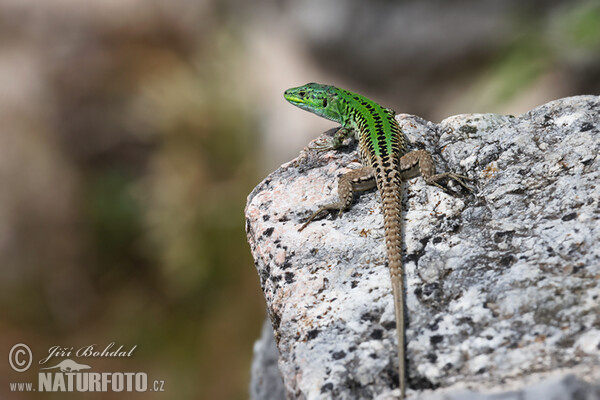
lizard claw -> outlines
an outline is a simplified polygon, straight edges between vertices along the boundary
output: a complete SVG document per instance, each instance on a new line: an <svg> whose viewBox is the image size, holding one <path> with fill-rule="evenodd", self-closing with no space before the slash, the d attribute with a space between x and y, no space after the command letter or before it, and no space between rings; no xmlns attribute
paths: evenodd
<svg viewBox="0 0 600 400"><path fill-rule="evenodd" d="M322 211L327 210L324 208L320 208L310 216L306 221L298 230L300 232L305 229L308 224L314 220Z"/></svg>
<svg viewBox="0 0 600 400"><path fill-rule="evenodd" d="M464 188L471 193L474 191L469 187L466 184L463 180L473 181L473 179L466 176L448 172L442 173L429 177L431 178L426 179L426 183L436 186L442 189L448 193L448 188L441 185L437 182L443 179L451 179L457 182Z"/></svg>
<svg viewBox="0 0 600 400"><path fill-rule="evenodd" d="M342 206L338 203L333 203L335 204L331 204L323 206L322 206L308 218L304 224L298 229L299 233L301 231L320 214L324 211L330 211L339 210L338 213L338 218L339 216L340 218L343 213L343 206Z"/></svg>
<svg viewBox="0 0 600 400"><path fill-rule="evenodd" d="M464 188L471 193L473 193L473 190L469 187L467 186L463 180L472 181L473 181L473 179L462 175L451 173L447 176L457 182Z"/></svg>

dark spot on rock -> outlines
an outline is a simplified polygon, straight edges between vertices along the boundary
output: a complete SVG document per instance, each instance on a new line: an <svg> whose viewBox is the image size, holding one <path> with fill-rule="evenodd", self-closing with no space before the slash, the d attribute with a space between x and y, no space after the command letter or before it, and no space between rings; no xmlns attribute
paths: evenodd
<svg viewBox="0 0 600 400"><path fill-rule="evenodd" d="M486 338L488 340L492 340L494 337L491 335L487 335Z"/></svg>
<svg viewBox="0 0 600 400"><path fill-rule="evenodd" d="M282 270L285 270L291 267L292 265L290 261L286 260L282 266L281 267Z"/></svg>
<svg viewBox="0 0 600 400"><path fill-rule="evenodd" d="M441 335L434 335L430 337L430 343L435 346L443 341L443 336Z"/></svg>
<svg viewBox="0 0 600 400"><path fill-rule="evenodd" d="M325 383L321 388L321 393L325 393L333 390L333 384L331 383Z"/></svg>
<svg viewBox="0 0 600 400"><path fill-rule="evenodd" d="M455 220L445 220L445 222L446 228L449 233L453 233L458 232L461 226L460 222L458 220L454 219ZM441 218L445 218L446 217L441 217L441 214L440 216Z"/></svg>
<svg viewBox="0 0 600 400"><path fill-rule="evenodd" d="M426 296L430 296L436 291L439 289L439 284L436 282L432 282L434 283L428 283L423 286L423 294Z"/></svg>
<svg viewBox="0 0 600 400"><path fill-rule="evenodd" d="M486 368L484 367L480 369L475 373L478 374L484 374L482 373L486 372Z"/></svg>
<svg viewBox="0 0 600 400"><path fill-rule="evenodd" d="M513 237L515 232L514 230L512 230L508 231L496 232L494 235L494 241L497 243L503 241L508 241L512 240Z"/></svg>
<svg viewBox="0 0 600 400"><path fill-rule="evenodd" d="M358 282L355 280L351 282L351 288L356 288L358 286Z"/></svg>
<svg viewBox="0 0 600 400"><path fill-rule="evenodd" d="M423 252L418 253L409 254L406 256L406 260L409 262L415 262L417 265L422 253Z"/></svg>
<svg viewBox="0 0 600 400"><path fill-rule="evenodd" d="M379 320L379 315L373 312L367 312L361 315L361 319L362 321L366 321L375 322Z"/></svg>
<svg viewBox="0 0 600 400"><path fill-rule="evenodd" d="M268 314L272 324L274 330L277 331L279 328L281 322L281 318L279 314L272 312Z"/></svg>
<svg viewBox="0 0 600 400"><path fill-rule="evenodd" d="M335 360L338 360L344 358L346 355L347 354L343 351L338 351L340 352L335 352L332 354L332 358Z"/></svg>
<svg viewBox="0 0 600 400"><path fill-rule="evenodd" d="M593 130L593 124L589 123L590 122L586 122L582 124L581 129L580 131L582 132L591 130L592 128Z"/></svg>
<svg viewBox="0 0 600 400"><path fill-rule="evenodd" d="M416 296L420 298L422 295L422 291L421 287L417 287L416 289L415 287L414 293Z"/></svg>
<svg viewBox="0 0 600 400"><path fill-rule="evenodd" d="M368 355L370 356L369 357L373 359L377 359L377 355L376 353L372 353Z"/></svg>
<svg viewBox="0 0 600 400"><path fill-rule="evenodd" d="M459 129L458 128L459 132L466 134L473 134L477 132L477 128L475 126L471 125L463 125Z"/></svg>
<svg viewBox="0 0 600 400"><path fill-rule="evenodd" d="M317 337L319 333L319 331L318 329L314 329L307 332L307 339L310 340L311 340Z"/></svg>
<svg viewBox="0 0 600 400"><path fill-rule="evenodd" d="M442 242L442 238L438 237L434 237L432 240L433 245L434 244L437 244L441 242Z"/></svg>
<svg viewBox="0 0 600 400"><path fill-rule="evenodd" d="M268 228L264 231L262 235L268 237L272 236L271 235L274 231L274 227L270 227Z"/></svg>
<svg viewBox="0 0 600 400"><path fill-rule="evenodd" d="M318 253L319 249L318 248L314 248L310 250L311 255L316 255Z"/></svg>
<svg viewBox="0 0 600 400"><path fill-rule="evenodd" d="M385 371L386 375L388 376L388 380L397 384L397 383L399 380L398 370L395 368L387 368Z"/></svg>
<svg viewBox="0 0 600 400"><path fill-rule="evenodd" d="M505 267L509 266L511 264L515 261L515 257L512 255L509 255L502 257L499 262L499 264Z"/></svg>
<svg viewBox="0 0 600 400"><path fill-rule="evenodd" d="M351 346L348 350L351 352L355 351L356 349L356 347L355 346Z"/></svg>
<svg viewBox="0 0 600 400"><path fill-rule="evenodd" d="M435 363L437 360L437 355L434 353L428 353L426 356L426 357L431 363Z"/></svg>
<svg viewBox="0 0 600 400"><path fill-rule="evenodd" d="M569 349L573 347L575 342L573 338L568 337L561 340L559 340L557 344L561 347L564 348Z"/></svg>
<svg viewBox="0 0 600 400"><path fill-rule="evenodd" d="M285 275L285 279L286 283L293 283L294 281L294 274L291 272L286 272Z"/></svg>
<svg viewBox="0 0 600 400"><path fill-rule="evenodd" d="M564 221L569 221L575 219L577 217L577 213L573 212L565 215L561 218L563 222Z"/></svg>
<svg viewBox="0 0 600 400"><path fill-rule="evenodd" d="M438 329L439 329L439 320L437 320L434 322L427 326L430 330L435 331Z"/></svg>
<svg viewBox="0 0 600 400"><path fill-rule="evenodd" d="M505 192L508 194L514 194L518 195L521 194L525 194L526 192L524 188L516 188L516 189Z"/></svg>
<svg viewBox="0 0 600 400"><path fill-rule="evenodd" d="M289 221L289 217L285 215L284 215L278 218L279 223L280 222L284 222Z"/></svg>
<svg viewBox="0 0 600 400"><path fill-rule="evenodd" d="M344 381L343 385L347 387L349 389L350 393L358 393L364 391L361 389L365 386L364 385L357 381L353 379L348 379Z"/></svg>
<svg viewBox="0 0 600 400"><path fill-rule="evenodd" d="M585 266L583 265L578 265L573 267L572 273L575 274L582 270Z"/></svg>
<svg viewBox="0 0 600 400"><path fill-rule="evenodd" d="M448 363L444 365L443 370L446 371L447 371L453 368L453 364L452 363Z"/></svg>
<svg viewBox="0 0 600 400"><path fill-rule="evenodd" d="M262 216L263 220L264 221L268 221L270 218L270 216L266 214Z"/></svg>
<svg viewBox="0 0 600 400"><path fill-rule="evenodd" d="M436 389L438 386L426 378L422 376L421 376L416 377L411 379L409 376L409 386L411 389L418 390L432 389Z"/></svg>
<svg viewBox="0 0 600 400"><path fill-rule="evenodd" d="M593 161L595 159L592 158L582 161L582 164L586 165L584 166L589 166Z"/></svg>
<svg viewBox="0 0 600 400"><path fill-rule="evenodd" d="M383 330L379 329L375 329L371 334L371 338L377 340L381 340L383 336Z"/></svg>
<svg viewBox="0 0 600 400"><path fill-rule="evenodd" d="M389 321L381 324L384 329L388 330L392 330L396 328L396 322L394 321Z"/></svg>

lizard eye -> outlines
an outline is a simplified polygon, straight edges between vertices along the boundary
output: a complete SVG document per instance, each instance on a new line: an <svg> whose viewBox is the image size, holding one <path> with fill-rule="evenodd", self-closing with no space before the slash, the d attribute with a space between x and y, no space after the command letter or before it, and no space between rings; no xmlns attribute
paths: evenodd
<svg viewBox="0 0 600 400"><path fill-rule="evenodd" d="M327 107L327 100L328 99L324 98L322 104L323 107Z"/></svg>
<svg viewBox="0 0 600 400"><path fill-rule="evenodd" d="M304 91L299 91L298 94L300 97L304 97L306 94L306 92Z"/></svg>

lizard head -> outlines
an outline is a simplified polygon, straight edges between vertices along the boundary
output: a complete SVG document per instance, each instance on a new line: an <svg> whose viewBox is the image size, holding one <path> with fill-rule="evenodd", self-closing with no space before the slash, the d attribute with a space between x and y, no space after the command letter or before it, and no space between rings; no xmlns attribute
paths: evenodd
<svg viewBox="0 0 600 400"><path fill-rule="evenodd" d="M338 105L338 93L335 87L316 83L309 83L302 86L288 89L284 93L284 98L293 105L323 117L337 122L341 122L341 117Z"/></svg>

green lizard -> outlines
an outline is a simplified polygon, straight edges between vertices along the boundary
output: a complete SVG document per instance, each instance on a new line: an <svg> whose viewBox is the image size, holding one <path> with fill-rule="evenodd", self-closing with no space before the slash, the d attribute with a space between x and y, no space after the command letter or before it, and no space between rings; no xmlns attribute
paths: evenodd
<svg viewBox="0 0 600 400"><path fill-rule="evenodd" d="M317 146L318 150L336 149L341 146L344 139L353 134L358 141L360 158L364 167L347 173L340 178L338 184L339 202L322 206L312 214L299 230L303 229L318 215L325 210L338 210L340 214L351 206L353 198L353 192L367 190L376 186L381 195L384 223L384 232L393 292L398 344L399 374L399 382L401 398L405 397L406 388L404 306L404 281L402 259L402 243L401 210L402 203L401 182L420 174L427 183L443 188L437 183L442 179L454 179L470 191L461 179L470 179L463 176L451 173L436 174L433 160L429 152L422 150L407 152L407 141L397 121L393 110L386 108L363 96L337 87L313 83L309 83L299 87L288 89L284 94L285 99L294 105L328 119L340 123L341 127L330 141Z"/></svg>

